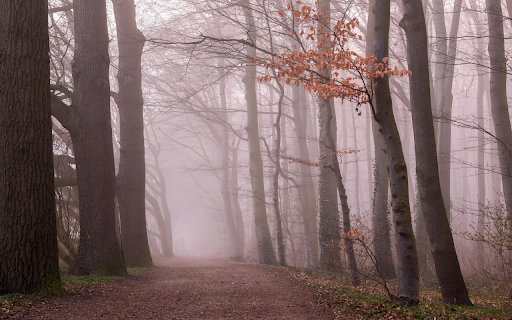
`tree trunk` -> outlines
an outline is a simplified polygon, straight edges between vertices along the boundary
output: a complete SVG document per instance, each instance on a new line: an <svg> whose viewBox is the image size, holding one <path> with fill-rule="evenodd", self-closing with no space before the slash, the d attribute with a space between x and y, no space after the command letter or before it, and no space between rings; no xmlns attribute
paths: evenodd
<svg viewBox="0 0 512 320"><path fill-rule="evenodd" d="M228 235L232 246L232 259L236 261L241 261L243 258L243 249L241 249L239 239L237 227L233 211L229 175L229 130L227 126L228 120L227 114L226 89L226 80L224 76L220 80L220 97L221 109L222 111L220 117L224 123L221 128L222 132L221 140L222 163L221 186L221 192L224 208L225 219L228 231ZM224 66L224 59L221 59L220 64L221 71Z"/></svg>
<svg viewBox="0 0 512 320"><path fill-rule="evenodd" d="M389 216L388 203L388 183L386 150L383 134L378 130L379 124L375 121L370 109L371 127L374 142L375 158L373 169L373 180L372 213L373 235L374 253L378 269L383 278L390 279L396 278L396 274L393 261L393 257L391 249L391 237ZM369 0L369 6L366 41L366 53L371 56L375 53L374 49L375 27L375 16L372 11L375 5L375 0ZM369 188L372 188L371 179Z"/></svg>
<svg viewBox="0 0 512 320"><path fill-rule="evenodd" d="M410 86L411 106L416 156L416 167L418 183L419 196L427 230L429 235L436 272L441 288L442 295L445 302L459 304L471 304L465 284L462 276L440 187L438 165L430 95L429 75L426 26L421 0L403 0L404 16L399 25L405 30L407 41L407 49L408 65L412 74L409 82Z"/></svg>
<svg viewBox="0 0 512 320"><path fill-rule="evenodd" d="M74 0L75 50L73 68L73 76L75 88L73 103L76 110L78 120L76 130L69 131L72 137L76 159L77 175L80 198L79 204L80 214L80 243L78 255L78 264L76 272L80 274L107 275L127 275L122 250L117 241L115 227L115 204L116 182L113 151L110 106L109 63L108 46L109 42L105 0Z"/></svg>
<svg viewBox="0 0 512 320"><path fill-rule="evenodd" d="M49 84L49 67L48 12L46 1L31 2L20 0L0 0L0 105L3 109L0 113L0 286L0 294L11 293L31 293L40 292L52 295L61 295L65 293L61 283L59 272L56 223L55 190L54 183Z"/></svg>
<svg viewBox="0 0 512 320"><path fill-rule="evenodd" d="M323 107L327 109L325 112L324 124L323 125L326 129L326 141L319 141L326 144L327 149L330 151L325 165L334 172L338 192L342 209L344 241L344 247L347 254L348 264L350 272L351 280L354 285L359 285L360 283L359 272L357 266L354 249L352 236L353 232L350 222L350 211L347 199L346 191L342 181L342 178L336 150L335 139L330 128L332 121L334 108L326 103ZM332 102L332 100L325 100L328 101Z"/></svg>
<svg viewBox="0 0 512 320"><path fill-rule="evenodd" d="M315 268L318 264L318 251L317 212L314 185L312 174L311 166L301 163L299 166L300 173L298 190L301 204L301 213L304 231L305 253L305 259L304 268ZM301 87L297 86L292 86L292 107L293 119L299 157L302 161L310 162L309 150L308 149L306 132L306 119L302 118L301 108L305 108L305 104L301 102L300 95Z"/></svg>
<svg viewBox="0 0 512 320"><path fill-rule="evenodd" d="M116 100L119 111L120 146L119 172L117 178L117 193L121 222L122 244L126 265L136 267L149 267L153 265L149 249L146 226L145 205L145 160L144 137L143 98L141 83L141 57L145 39L142 33L137 29L136 18L136 12L134 0L121 1L113 0L113 5L117 30L119 54L119 67L117 77L119 89Z"/></svg>
<svg viewBox="0 0 512 320"><path fill-rule="evenodd" d="M256 66L254 62L247 63L245 75L243 81L245 88L245 96L247 103L247 125L246 130L248 135L249 147L250 174L252 191L253 210L254 214L257 243L258 259L260 264L277 264L275 253L272 245L272 241L267 218L265 198L263 167L259 137L258 122L258 109L256 89ZM243 9L249 40L256 46L257 33L251 6L248 0L242 0L241 5ZM246 46L247 56L251 59L256 56L256 49L252 46Z"/></svg>
<svg viewBox="0 0 512 320"><path fill-rule="evenodd" d="M379 130L382 134L386 149L387 163L391 192L391 200L399 269L399 282L395 297L398 302L408 305L417 305L419 301L419 273L416 246L413 230L408 192L408 186L407 169L397 125L395 121L390 93L388 76L374 78L374 98L376 110L376 120L380 126ZM377 0L373 11L375 18L375 36L374 47L377 63L382 63L383 58L388 57L389 45L390 0ZM386 219L380 223L387 223Z"/></svg>
<svg viewBox="0 0 512 320"><path fill-rule="evenodd" d="M492 116L497 142L500 168L509 230L512 236L512 132L507 100L507 68L504 48L504 43L503 20L501 4L500 0L486 0L486 6L488 15L489 35L489 40L488 47L490 62L490 92Z"/></svg>
<svg viewBox="0 0 512 320"><path fill-rule="evenodd" d="M340 226L340 218L338 208L336 176L331 166L336 158L336 118L334 110L334 106L331 99L324 99L318 96L318 112L320 128L319 137L319 161L320 165L319 188L319 222L320 266L329 271L339 272L342 266L340 248L341 241ZM320 0L318 6L318 12L322 14L323 19L329 24L330 18L330 0ZM329 50L331 41L328 35L322 49ZM329 146L329 136L333 138L334 148L331 150ZM329 72L324 68L322 74L324 75Z"/></svg>
<svg viewBox="0 0 512 320"><path fill-rule="evenodd" d="M453 99L452 90L454 75L455 59L457 47L457 37L460 19L462 0L456 0L454 4L453 16L451 26L448 49L448 55L445 59L446 64L444 74L445 78L443 84L440 100L440 111L439 113L441 118L439 124L439 150L438 155L439 167L440 183L448 219L450 221L451 198L450 194L451 182L450 184L451 144L451 130L452 126L451 122L452 106Z"/></svg>

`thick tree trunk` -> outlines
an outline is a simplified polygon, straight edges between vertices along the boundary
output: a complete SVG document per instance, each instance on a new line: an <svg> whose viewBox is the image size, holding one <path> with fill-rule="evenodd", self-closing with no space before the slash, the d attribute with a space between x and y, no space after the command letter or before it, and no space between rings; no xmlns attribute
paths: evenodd
<svg viewBox="0 0 512 320"><path fill-rule="evenodd" d="M332 168L336 156L336 139L337 135L336 118L332 99L324 99L318 96L318 112L320 128L319 139L319 161L320 165L319 188L319 224L320 266L330 271L339 272L342 266L340 248L341 241L340 226L340 219L338 207L336 176ZM318 6L318 11L322 16L326 23L330 23L330 0L320 0ZM330 49L330 35L327 38L322 49ZM332 150L329 145L329 135L333 140L334 147ZM322 72L323 76L329 73L325 68ZM318 28L322 28L321 24Z"/></svg>
<svg viewBox="0 0 512 320"><path fill-rule="evenodd" d="M53 165L49 84L49 69L48 10L46 1L31 2L22 0L0 0L0 105L2 109L0 114L0 293L31 293L40 292L52 295L64 295L64 290L60 280L58 259L55 196Z"/></svg>
<svg viewBox="0 0 512 320"><path fill-rule="evenodd" d="M72 137L76 159L78 185L80 197L79 207L80 211L80 243L78 255L78 268L76 272L82 274L107 275L127 275L122 251L116 237L115 224L115 204L116 182L113 151L110 106L109 66L108 45L109 41L105 0L74 0L75 50L73 68L73 76L75 88L73 102L78 120L76 130L69 131Z"/></svg>
<svg viewBox="0 0 512 320"><path fill-rule="evenodd" d="M404 16L399 25L405 30L407 41L407 49L408 65L412 74L409 81L410 85L411 106L416 156L416 167L418 183L419 196L424 217L431 244L432 253L444 301L449 303L464 304L471 304L460 268L440 188L435 137L430 96L427 38L423 8L420 0L403 0Z"/></svg>
<svg viewBox="0 0 512 320"><path fill-rule="evenodd" d="M507 69L504 42L503 21L501 3L499 0L486 0L486 6L488 15L489 35L489 40L488 47L490 62L490 92L492 116L497 142L500 168L503 188L503 192L505 203L510 234L512 235L512 132L507 100Z"/></svg>
<svg viewBox="0 0 512 320"><path fill-rule="evenodd" d="M247 125L246 130L248 135L249 147L250 174L252 191L253 208L255 223L257 242L258 259L260 264L277 264L275 253L272 245L272 241L267 218L265 198L263 167L259 137L258 120L258 109L256 89L256 65L251 62L246 65L246 72L243 81L245 88L245 96L247 103ZM251 6L248 0L242 0L241 3L248 32L249 41L256 45L257 33ZM251 46L246 47L248 57L253 59L256 55L256 49Z"/></svg>
<svg viewBox="0 0 512 320"><path fill-rule="evenodd" d="M407 169L397 125L395 121L390 92L388 76L374 78L374 83L376 115L376 120L380 126L379 130L385 142L387 161L387 168L390 183L393 215L393 224L395 228L395 235L397 251L399 272L398 276L399 281L395 298L398 302L408 305L417 305L419 301L419 275L418 262L415 239L413 231L408 191ZM378 63L388 56L389 46L390 0L377 0L373 11L375 18L375 35L374 48Z"/></svg>
<svg viewBox="0 0 512 320"><path fill-rule="evenodd" d="M133 0L122 1L112 0L116 23L119 53L119 67L117 77L119 89L116 100L119 111L120 147L119 172L117 178L117 193L121 222L122 244L126 265L136 267L148 267L153 265L149 249L146 226L145 205L145 160L144 137L143 98L141 84L141 57L145 39L142 33L137 29L135 4Z"/></svg>
<svg viewBox="0 0 512 320"><path fill-rule="evenodd" d="M440 110L439 135L438 139L439 143L439 150L438 155L439 167L440 183L446 211L450 222L451 199L450 192L451 184L450 180L451 150L451 130L452 126L451 122L452 106L453 99L452 90L454 75L455 59L457 47L457 37L460 19L462 0L456 0L454 4L453 16L451 25L448 49L448 56L444 59L446 63L444 74L445 77L443 83L440 101Z"/></svg>

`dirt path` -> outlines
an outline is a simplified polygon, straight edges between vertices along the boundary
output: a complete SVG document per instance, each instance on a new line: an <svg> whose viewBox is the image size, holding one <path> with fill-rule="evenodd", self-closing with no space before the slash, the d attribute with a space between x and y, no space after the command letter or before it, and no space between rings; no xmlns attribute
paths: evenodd
<svg viewBox="0 0 512 320"><path fill-rule="evenodd" d="M314 300L306 289L290 282L275 272L272 267L246 264L234 264L219 260L178 258L156 262L156 267L148 270L138 276L131 277L122 281L82 290L77 293L61 298L52 298L31 308L18 311L14 316L18 319L205 319L335 319L332 311L315 304Z"/></svg>

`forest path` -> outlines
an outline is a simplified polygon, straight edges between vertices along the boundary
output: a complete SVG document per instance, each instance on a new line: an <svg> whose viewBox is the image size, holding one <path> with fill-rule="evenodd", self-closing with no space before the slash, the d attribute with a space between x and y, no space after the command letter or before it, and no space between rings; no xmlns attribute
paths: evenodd
<svg viewBox="0 0 512 320"><path fill-rule="evenodd" d="M230 263L220 260L192 258L174 258L156 261L154 267L137 276L130 277L118 282L88 288L61 298L49 298L44 302L18 312L13 317L20 319L200 319L334 319L333 312L315 304L310 292L305 288L286 279L269 266Z"/></svg>

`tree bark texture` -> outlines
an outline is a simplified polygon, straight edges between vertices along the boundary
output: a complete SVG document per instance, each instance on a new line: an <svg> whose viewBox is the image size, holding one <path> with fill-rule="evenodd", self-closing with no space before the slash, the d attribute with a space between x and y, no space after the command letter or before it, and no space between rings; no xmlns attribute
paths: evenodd
<svg viewBox="0 0 512 320"><path fill-rule="evenodd" d="M391 238L388 203L388 196L389 190L387 170L387 162L386 149L383 135L379 130L379 125L375 120L370 109L371 124L370 124L374 142L375 158L373 169L373 183L372 210L373 237L374 253L378 269L383 278L390 279L396 278L396 272L394 266L391 248ZM375 5L375 0L369 0L369 6L366 41L366 53L371 56L375 53L374 47L375 31L375 15L372 13Z"/></svg>
<svg viewBox="0 0 512 320"><path fill-rule="evenodd" d="M415 142L416 162L419 196L427 230L430 240L433 258L444 301L448 303L463 304L471 304L461 271L454 244L448 219L443 200L440 186L435 137L430 96L429 74L426 25L421 0L403 0L404 16L399 24L406 32L408 65L412 74L409 79L413 128Z"/></svg>
<svg viewBox="0 0 512 320"><path fill-rule="evenodd" d="M374 78L374 98L376 110L376 120L380 126L379 130L382 134L386 149L387 163L391 193L391 200L399 270L398 276L399 282L395 297L398 302L408 305L417 305L419 301L419 272L416 245L413 229L408 192L409 192L408 184L407 169L401 141L394 116L388 76ZM377 59L377 63L381 63L384 58L388 57L389 47L390 0L377 0L373 11L375 19L375 30L374 53Z"/></svg>
<svg viewBox="0 0 512 320"><path fill-rule="evenodd" d="M75 40L75 50L73 66L74 91L73 102L78 120L74 129L70 131L72 137L76 159L78 185L80 197L79 205L80 215L80 241L76 273L98 275L127 275L122 251L116 237L115 208L116 182L113 151L110 106L109 66L107 17L105 0L75 0L74 4Z"/></svg>
<svg viewBox="0 0 512 320"><path fill-rule="evenodd" d="M52 295L63 295L64 291L60 279L58 259L55 197L52 144L49 84L50 73L49 69L48 10L46 1L0 0L0 107L0 198L0 294L11 293L31 293L40 292Z"/></svg>
<svg viewBox="0 0 512 320"><path fill-rule="evenodd" d="M135 4L133 0L112 0L116 23L119 53L119 64L117 78L119 89L115 100L119 111L120 145L119 171L117 177L117 196L119 205L121 225L121 238L125 261L128 266L139 267L149 267L153 265L148 243L145 210L145 160L144 137L143 100L141 83L142 79L141 72L141 57L145 39L142 33L137 29Z"/></svg>
<svg viewBox="0 0 512 320"><path fill-rule="evenodd" d="M490 61L490 91L491 109L498 149L499 161L508 222L509 231L512 236L512 133L509 110L508 109L506 84L507 80L507 69L504 42L503 20L501 2L497 0L486 0L486 6L488 15L489 35L488 49Z"/></svg>
<svg viewBox="0 0 512 320"><path fill-rule="evenodd" d="M336 139L337 135L336 118L332 99L325 99L321 97L317 97L318 101L319 131L319 162L321 166L319 180L319 230L320 259L319 265L329 271L339 272L342 268L340 246L341 242L340 225L340 218L338 208L336 176L332 168L336 155L336 147L332 151L329 147L328 135L332 137L336 146ZM330 19L330 0L320 0L318 6L318 12L321 13L325 23L329 23ZM330 49L330 37L328 36L322 49ZM328 75L328 71L324 68L322 75ZM318 28L326 28L321 24Z"/></svg>
<svg viewBox="0 0 512 320"><path fill-rule="evenodd" d="M271 236L267 218L265 198L263 167L259 137L258 120L258 109L256 87L256 64L251 63L247 63L245 75L243 79L243 83L245 87L245 96L247 103L247 125L246 129L248 136L249 148L250 173L252 192L253 210L254 214L257 243L258 259L260 264L277 264L277 260L273 249ZM242 0L241 5L244 13L246 25L248 32L249 41L256 45L257 35L256 28L251 6L248 0ZM248 57L253 59L256 55L256 49L251 46L246 47Z"/></svg>

